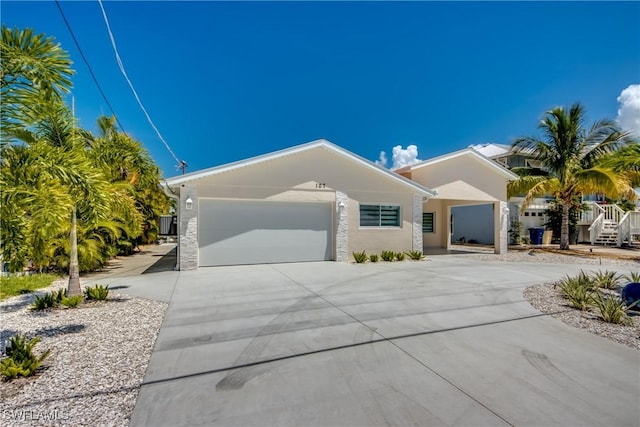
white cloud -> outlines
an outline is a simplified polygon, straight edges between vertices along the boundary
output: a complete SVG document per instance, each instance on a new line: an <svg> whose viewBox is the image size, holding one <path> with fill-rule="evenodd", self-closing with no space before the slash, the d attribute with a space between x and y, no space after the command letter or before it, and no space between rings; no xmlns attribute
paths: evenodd
<svg viewBox="0 0 640 427"><path fill-rule="evenodd" d="M381 151L379 157L379 159L375 161L376 164L383 167L386 167L388 161L385 151Z"/></svg>
<svg viewBox="0 0 640 427"><path fill-rule="evenodd" d="M401 145L396 145L398 146L393 147L392 158L393 163L391 168L394 169L400 168L409 165L417 163L421 161L418 157L418 149L416 145L408 145L406 149L403 149Z"/></svg>
<svg viewBox="0 0 640 427"><path fill-rule="evenodd" d="M405 150L400 144L392 148L392 164L390 169L397 169L409 165L417 163L421 161L418 157L418 149L416 145L408 145ZM385 151L381 151L379 157L375 162L378 166L387 167L388 159Z"/></svg>
<svg viewBox="0 0 640 427"><path fill-rule="evenodd" d="M632 84L622 91L617 100L620 105L618 111L617 121L622 128L631 132L635 137L640 137L640 84Z"/></svg>

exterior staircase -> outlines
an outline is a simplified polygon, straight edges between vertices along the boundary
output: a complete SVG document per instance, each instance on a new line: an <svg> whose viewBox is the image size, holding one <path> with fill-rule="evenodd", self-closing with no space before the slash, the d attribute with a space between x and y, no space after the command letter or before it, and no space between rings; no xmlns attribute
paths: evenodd
<svg viewBox="0 0 640 427"><path fill-rule="evenodd" d="M613 246L617 245L618 241L618 233L617 229L618 223L616 222L604 220L602 226L602 227L599 231L595 237L593 244L598 245L602 245Z"/></svg>

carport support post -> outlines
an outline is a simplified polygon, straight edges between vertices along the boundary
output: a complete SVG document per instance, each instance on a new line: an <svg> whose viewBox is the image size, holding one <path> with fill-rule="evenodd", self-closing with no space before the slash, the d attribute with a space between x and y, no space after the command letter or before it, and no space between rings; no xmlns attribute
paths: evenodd
<svg viewBox="0 0 640 427"><path fill-rule="evenodd" d="M494 202L494 253L499 254L506 253L508 248L508 238L509 216L509 212L508 203L504 201Z"/></svg>
<svg viewBox="0 0 640 427"><path fill-rule="evenodd" d="M190 270L197 269L198 265L198 228L197 224L198 208L197 189L194 187L186 186L181 188L180 195L180 203L179 210L180 216L179 239L179 262L180 270ZM187 198L191 201L189 210L187 207Z"/></svg>
<svg viewBox="0 0 640 427"><path fill-rule="evenodd" d="M345 262L349 260L348 245L348 195L337 190L335 194L336 200L335 206L337 222L336 237L336 261L341 262Z"/></svg>

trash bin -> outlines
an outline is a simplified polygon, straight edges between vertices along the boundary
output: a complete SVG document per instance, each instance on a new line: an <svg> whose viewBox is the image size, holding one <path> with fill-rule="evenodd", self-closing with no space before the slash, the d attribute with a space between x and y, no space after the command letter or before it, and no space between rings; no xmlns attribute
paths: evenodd
<svg viewBox="0 0 640 427"><path fill-rule="evenodd" d="M529 234L531 242L531 244L536 245L541 245L543 240L544 230L546 229L539 227L535 227L533 228L529 228Z"/></svg>
<svg viewBox="0 0 640 427"><path fill-rule="evenodd" d="M542 243L542 244L546 245L550 245L552 241L553 235L553 231L551 230L545 230L543 234Z"/></svg>

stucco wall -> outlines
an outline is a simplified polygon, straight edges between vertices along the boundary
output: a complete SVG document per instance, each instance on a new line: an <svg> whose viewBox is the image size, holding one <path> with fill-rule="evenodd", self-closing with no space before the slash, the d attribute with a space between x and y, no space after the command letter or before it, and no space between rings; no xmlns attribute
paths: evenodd
<svg viewBox="0 0 640 427"><path fill-rule="evenodd" d="M415 181L429 188L434 188L449 183L461 180L466 182L499 200L507 200L506 178L488 168L482 161L471 155L457 157L444 161L423 167L412 171L411 178Z"/></svg>
<svg viewBox="0 0 640 427"><path fill-rule="evenodd" d="M370 193L353 191L348 193L349 199L349 209L348 213L349 223L349 256L352 252L364 250L368 253L379 253L383 250L404 251L409 251L413 249L413 194L387 194L383 196ZM372 228L360 227L360 217L359 210L360 204L379 204L395 204L400 205L401 224L400 228Z"/></svg>

